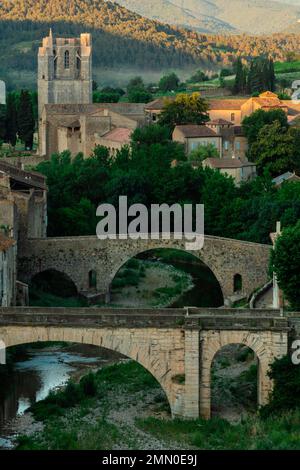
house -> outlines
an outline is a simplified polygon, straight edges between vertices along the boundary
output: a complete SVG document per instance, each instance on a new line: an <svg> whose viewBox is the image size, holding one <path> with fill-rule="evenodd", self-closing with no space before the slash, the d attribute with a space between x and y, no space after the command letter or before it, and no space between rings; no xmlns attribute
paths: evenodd
<svg viewBox="0 0 300 470"><path fill-rule="evenodd" d="M212 169L220 171L223 174L233 177L237 186L243 182L248 181L256 177L256 166L254 163L246 161L242 161L236 158L206 158L202 163L202 167L208 167Z"/></svg>
<svg viewBox="0 0 300 470"><path fill-rule="evenodd" d="M40 149L40 153L49 159L53 153L61 153L62 151L69 150L73 156L81 152L87 157L91 155L100 138L107 135L107 139L102 139L102 144L111 148L117 148L110 141L110 137L118 136L118 146L128 143L128 137L134 129L145 124L144 105L139 103L109 103L103 104L46 104L43 109L40 122L40 136L41 140ZM112 136L106 134L118 129ZM124 138L123 142L119 139Z"/></svg>
<svg viewBox="0 0 300 470"><path fill-rule="evenodd" d="M219 120L220 119L225 120L236 126L240 126L244 118L250 115L257 110L261 109L267 111L274 109L282 109L287 115L289 121L295 120L298 117L300 117L300 103L296 103L291 100L280 100L276 94L268 91L260 94L258 97L254 97L237 99L233 98L217 99L208 99L209 109L209 116L211 121ZM165 102L165 98L160 98L145 105L145 111L148 122L156 122L164 106Z"/></svg>
<svg viewBox="0 0 300 470"><path fill-rule="evenodd" d="M132 129L118 127L101 135L98 133L95 134L95 145L99 145L104 146L109 149L110 154L112 157L115 156L117 151L121 149L125 145L130 145L131 139Z"/></svg>
<svg viewBox="0 0 300 470"><path fill-rule="evenodd" d="M182 125L176 126L173 132L172 136L172 140L183 144L185 149L185 153L188 155L194 150L201 146L206 146L210 144L215 146L221 157L222 153L222 136L218 132L218 131L204 125L194 125Z"/></svg>
<svg viewBox="0 0 300 470"><path fill-rule="evenodd" d="M300 177L298 176L293 172L287 172L281 175L280 175L272 180L276 187L280 187L284 182L288 182L295 181L300 182Z"/></svg>
<svg viewBox="0 0 300 470"><path fill-rule="evenodd" d="M241 126L235 126L228 121L221 119L217 119L212 121L207 122L206 125L186 125L176 126L173 132L172 138L173 140L184 144L186 154L189 155L190 153L201 145L205 146L211 144L215 146L221 158L238 158L246 161L246 153L248 146L246 137L243 134Z"/></svg>

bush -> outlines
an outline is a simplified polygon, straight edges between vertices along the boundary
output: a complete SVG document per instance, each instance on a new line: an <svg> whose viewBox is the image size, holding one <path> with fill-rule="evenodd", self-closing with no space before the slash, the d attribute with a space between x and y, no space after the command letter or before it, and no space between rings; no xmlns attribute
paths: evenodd
<svg viewBox="0 0 300 470"><path fill-rule="evenodd" d="M80 387L85 397L92 397L96 396L97 392L97 387L96 383L95 376L93 373L89 373L89 374L81 378L80 383Z"/></svg>
<svg viewBox="0 0 300 470"><path fill-rule="evenodd" d="M300 408L300 367L292 363L290 356L284 356L283 358L277 359L272 364L268 375L274 382L274 387L268 404L261 408L260 412L262 417L265 418L273 414L277 414L283 411L295 410L295 409Z"/></svg>

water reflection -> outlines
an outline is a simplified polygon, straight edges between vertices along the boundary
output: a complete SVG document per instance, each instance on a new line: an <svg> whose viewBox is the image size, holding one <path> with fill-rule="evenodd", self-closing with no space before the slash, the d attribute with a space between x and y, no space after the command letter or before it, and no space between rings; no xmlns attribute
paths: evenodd
<svg viewBox="0 0 300 470"><path fill-rule="evenodd" d="M0 397L0 447L7 447L6 438L7 424L14 418L21 415L35 402L43 399L48 395L50 391L66 384L73 372L79 367L106 362L104 358L86 356L82 353L73 353L67 352L63 350L31 350L26 354L26 358L15 363L13 369L1 381L1 385L2 393Z"/></svg>

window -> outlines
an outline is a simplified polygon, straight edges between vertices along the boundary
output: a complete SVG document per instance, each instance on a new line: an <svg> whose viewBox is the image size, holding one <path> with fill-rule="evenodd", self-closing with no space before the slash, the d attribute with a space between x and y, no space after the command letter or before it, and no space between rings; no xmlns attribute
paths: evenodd
<svg viewBox="0 0 300 470"><path fill-rule="evenodd" d="M229 148L229 142L228 141L224 141L224 149L227 151Z"/></svg>
<svg viewBox="0 0 300 470"><path fill-rule="evenodd" d="M231 113L231 122L234 122L235 120L235 113Z"/></svg>
<svg viewBox="0 0 300 470"><path fill-rule="evenodd" d="M236 142L235 147L237 151L240 151L241 146L240 143L241 142Z"/></svg>
<svg viewBox="0 0 300 470"><path fill-rule="evenodd" d="M64 65L65 69L69 69L70 65L70 56L69 51L65 51L64 58Z"/></svg>
<svg viewBox="0 0 300 470"><path fill-rule="evenodd" d="M97 274L95 270L91 270L90 272L89 270L89 288L96 288L97 286Z"/></svg>
<svg viewBox="0 0 300 470"><path fill-rule="evenodd" d="M234 293L241 292L242 290L242 276L239 274L235 274L234 277Z"/></svg>

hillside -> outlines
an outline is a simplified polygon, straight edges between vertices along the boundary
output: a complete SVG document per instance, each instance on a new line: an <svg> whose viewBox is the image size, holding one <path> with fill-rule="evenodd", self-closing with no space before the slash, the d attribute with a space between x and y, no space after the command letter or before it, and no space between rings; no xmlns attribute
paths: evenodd
<svg viewBox="0 0 300 470"><path fill-rule="evenodd" d="M116 4L102 0L70 0L62 2L58 0L2 0L0 4L0 76L7 81L10 87L34 87L37 64L37 51L43 36L47 35L51 25L56 36L74 36L88 30L93 33L93 56L95 79L104 84L125 84L133 74L141 74L149 81L157 80L164 70L176 70L184 79L192 71L200 67L205 70L216 70L224 66L229 67L238 55L248 58L262 54L270 54L276 60L283 61L286 56L286 52L300 50L300 35L249 36L241 35L212 35L198 33L147 19Z"/></svg>
<svg viewBox="0 0 300 470"><path fill-rule="evenodd" d="M300 4L299 0L279 0L277 1L265 0L154 0L114 0L129 9L149 18L155 19L165 22L195 29L202 32L220 33L229 32L241 32L255 34L268 34L282 31L294 26L300 17Z"/></svg>

